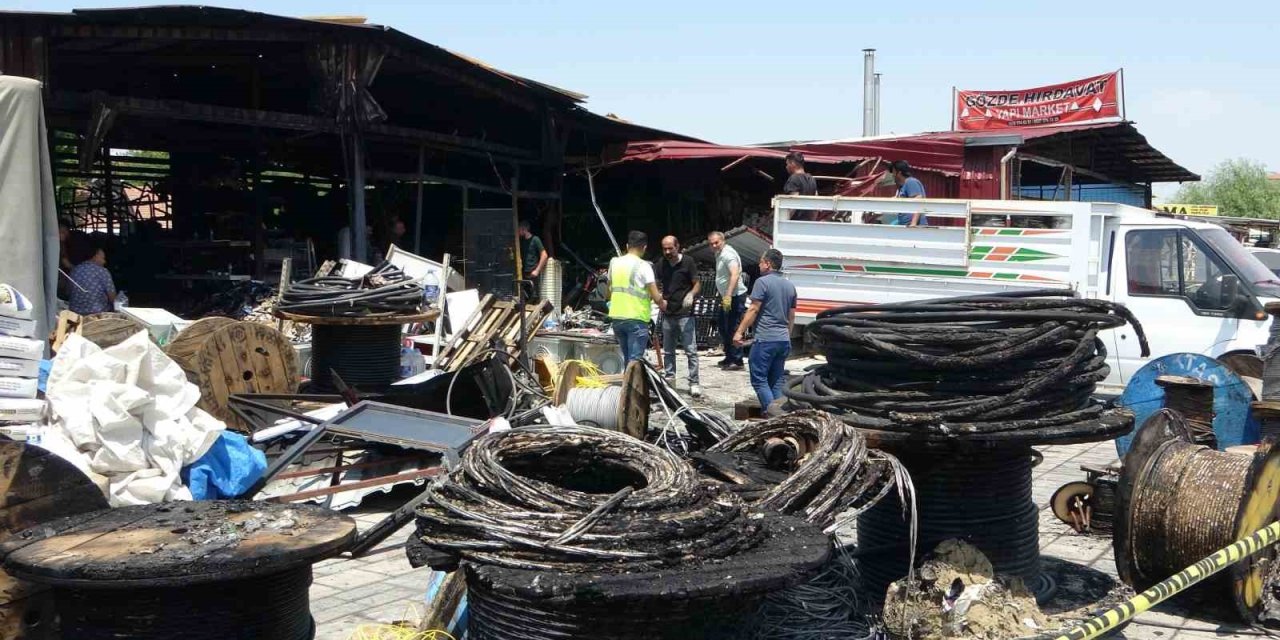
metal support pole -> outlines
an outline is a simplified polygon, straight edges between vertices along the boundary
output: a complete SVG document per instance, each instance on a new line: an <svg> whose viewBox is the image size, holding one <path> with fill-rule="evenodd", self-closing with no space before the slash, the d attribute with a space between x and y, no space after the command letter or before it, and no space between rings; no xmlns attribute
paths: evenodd
<svg viewBox="0 0 1280 640"><path fill-rule="evenodd" d="M425 170L425 146L420 144L419 148L416 190L414 234L414 239L413 250L415 254L421 254L421 242L423 207L423 185ZM447 263L447 254L446 255L446 265Z"/></svg>
<svg viewBox="0 0 1280 640"><path fill-rule="evenodd" d="M351 181L352 199L351 226L353 258L358 262L367 263L368 253L368 242L365 201L365 160L362 136L358 129L351 132Z"/></svg>
<svg viewBox="0 0 1280 640"><path fill-rule="evenodd" d="M873 129L872 134L877 136L880 135L881 107L880 109L881 73L875 73L873 79L873 104L874 108Z"/></svg>
<svg viewBox="0 0 1280 640"><path fill-rule="evenodd" d="M863 122L862 133L864 137L873 135L874 125L874 99L875 49L864 49L864 76L863 99Z"/></svg>

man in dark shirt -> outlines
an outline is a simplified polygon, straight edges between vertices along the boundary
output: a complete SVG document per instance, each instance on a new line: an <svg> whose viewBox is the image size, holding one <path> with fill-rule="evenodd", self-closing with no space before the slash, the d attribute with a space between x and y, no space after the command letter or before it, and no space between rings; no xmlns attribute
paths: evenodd
<svg viewBox="0 0 1280 640"><path fill-rule="evenodd" d="M786 168L789 175L783 189L783 194L790 195L817 196L817 184L814 177L805 172L803 153L792 151L786 157Z"/></svg>
<svg viewBox="0 0 1280 640"><path fill-rule="evenodd" d="M927 198L923 183L917 178L912 175L912 170L908 162L904 160L897 160L890 165L890 170L895 183L899 187L895 197L904 198ZM894 223L898 225L916 226L924 222L919 212L913 214L905 213L898 214Z"/></svg>
<svg viewBox="0 0 1280 640"><path fill-rule="evenodd" d="M751 303L734 336L734 344L743 345L745 331L754 325L754 343L749 354L749 378L758 398L763 413L773 402L783 399L785 364L791 350L791 337L797 303L796 287L780 273L784 256L779 250L771 248L764 253L759 262L761 276L755 282L750 297Z"/></svg>
<svg viewBox="0 0 1280 640"><path fill-rule="evenodd" d="M701 291L696 262L691 257L681 253L679 241L673 236L666 236L661 241L663 257L654 262L655 278L666 303L666 308L661 317L661 328L664 353L665 378L673 382L677 375L675 354L678 341L686 352L690 393L695 398L700 397L696 329L696 320L693 314L693 301Z"/></svg>
<svg viewBox="0 0 1280 640"><path fill-rule="evenodd" d="M518 227L518 233L520 240L520 252L522 264L522 279L533 281L532 292L526 287L526 296L531 301L537 299L539 291L538 280L548 259L548 255L540 238L531 232L531 223L527 220L520 220Z"/></svg>

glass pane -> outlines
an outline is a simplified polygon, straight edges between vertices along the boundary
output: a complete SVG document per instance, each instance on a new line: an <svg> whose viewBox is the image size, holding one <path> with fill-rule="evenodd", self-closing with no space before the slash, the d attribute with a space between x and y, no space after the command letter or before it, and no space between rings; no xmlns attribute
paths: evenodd
<svg viewBox="0 0 1280 640"><path fill-rule="evenodd" d="M1223 266L1216 258L1211 256L1194 242L1190 233L1180 236L1181 240L1184 287L1183 293L1199 308L1221 310L1229 307L1231 301L1224 301L1222 294L1222 277L1226 271Z"/></svg>
<svg viewBox="0 0 1280 640"><path fill-rule="evenodd" d="M1175 229L1163 229L1146 231L1130 231L1126 237L1126 254L1128 269L1128 290L1131 295L1180 295L1178 256L1178 235Z"/></svg>

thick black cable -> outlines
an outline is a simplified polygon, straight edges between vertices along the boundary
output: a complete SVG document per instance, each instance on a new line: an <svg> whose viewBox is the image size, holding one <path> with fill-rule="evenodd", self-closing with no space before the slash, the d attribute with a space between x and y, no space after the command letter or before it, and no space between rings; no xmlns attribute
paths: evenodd
<svg viewBox="0 0 1280 640"><path fill-rule="evenodd" d="M1134 326L1144 355L1150 353L1141 326L1124 306L1105 301L1074 298L1069 292L1037 291L880 305L853 305L825 311L807 328L806 340L826 357L826 363L791 381L786 393L794 404L833 412L853 426L905 438L945 441L964 437L995 442L1023 440L1041 442L1074 441L1090 430L1126 430L1125 421L1110 419L1108 411L1091 398L1095 386L1111 373L1100 332L1129 324Z"/></svg>

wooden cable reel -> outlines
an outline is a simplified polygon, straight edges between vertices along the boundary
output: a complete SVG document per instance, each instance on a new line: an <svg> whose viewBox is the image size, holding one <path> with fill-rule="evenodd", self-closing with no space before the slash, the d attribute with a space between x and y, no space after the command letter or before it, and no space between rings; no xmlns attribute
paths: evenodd
<svg viewBox="0 0 1280 640"><path fill-rule="evenodd" d="M1280 448L1268 442L1260 446L1252 457L1217 451L1187 442L1181 415L1163 408L1141 426L1125 459L1117 497L1117 518L1114 541L1117 568L1123 581L1141 591L1178 572L1212 552L1249 535L1280 517ZM1275 560L1276 551L1272 548L1230 566L1219 587L1230 592L1233 603L1244 620L1255 621L1262 608L1268 568Z"/></svg>
<svg viewBox="0 0 1280 640"><path fill-rule="evenodd" d="M617 411L617 430L642 441L648 429L650 402L648 380L644 367L638 363L632 362L627 365L621 381L622 389ZM559 406L567 403L570 391L576 386L576 381L582 371L576 362L567 362L561 369L552 399L554 404Z"/></svg>
<svg viewBox="0 0 1280 640"><path fill-rule="evenodd" d="M101 490L69 462L43 449L16 442L0 442L0 544L16 533L61 517L107 509L108 503ZM7 640L51 640L57 637L52 595L47 587L16 579L0 569L0 638Z"/></svg>
<svg viewBox="0 0 1280 640"><path fill-rule="evenodd" d="M271 327L257 323L233 321L227 318L204 318L185 329L164 350L180 365L191 382L201 389L201 399L198 406L233 427L244 429L249 427L228 408L228 399L234 393L295 393L299 378L297 356L292 344L278 331Z"/></svg>

